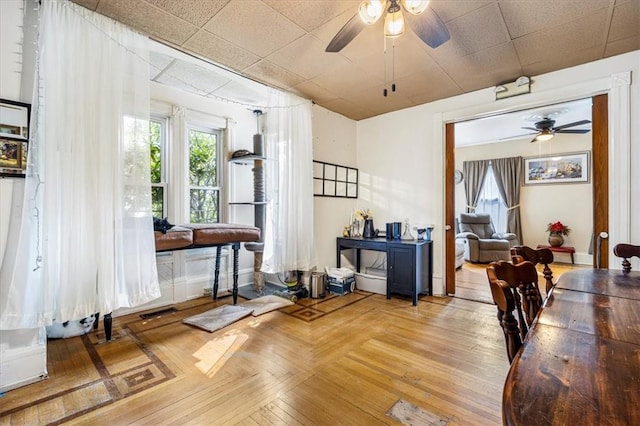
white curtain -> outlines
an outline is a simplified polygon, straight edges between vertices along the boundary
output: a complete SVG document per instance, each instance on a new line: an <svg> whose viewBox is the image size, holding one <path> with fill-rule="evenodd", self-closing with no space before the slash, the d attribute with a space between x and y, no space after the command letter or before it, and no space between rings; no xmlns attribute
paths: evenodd
<svg viewBox="0 0 640 426"><path fill-rule="evenodd" d="M0 329L30 328L84 317L96 312L107 313L122 307L132 307L160 297L156 268L150 193L148 127L149 113L148 40L114 21L66 1L42 1L39 26L35 93L33 101L27 175L21 221L10 224L19 228L18 237L9 242L0 274Z"/></svg>
<svg viewBox="0 0 640 426"><path fill-rule="evenodd" d="M261 271L269 273L275 273L293 270L311 270L316 264L314 242L313 185L312 162L313 158L312 141L311 102L281 91L273 90L270 95L269 107L265 114L265 149L267 158L266 165L266 195L268 199L265 229L265 244Z"/></svg>

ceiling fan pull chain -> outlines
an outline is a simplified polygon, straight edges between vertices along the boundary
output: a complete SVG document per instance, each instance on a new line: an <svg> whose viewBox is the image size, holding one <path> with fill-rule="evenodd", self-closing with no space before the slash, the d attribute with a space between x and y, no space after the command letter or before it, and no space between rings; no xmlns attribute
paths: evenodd
<svg viewBox="0 0 640 426"><path fill-rule="evenodd" d="M387 93L386 82L387 84L386 76L387 78L386 69L386 55L387 53L386 38L383 34L383 77L384 75L383 84L384 88L383 89L383 96L387 98L388 91Z"/></svg>
<svg viewBox="0 0 640 426"><path fill-rule="evenodd" d="M395 92L396 90L395 79L395 38L392 42L392 87L392 92Z"/></svg>

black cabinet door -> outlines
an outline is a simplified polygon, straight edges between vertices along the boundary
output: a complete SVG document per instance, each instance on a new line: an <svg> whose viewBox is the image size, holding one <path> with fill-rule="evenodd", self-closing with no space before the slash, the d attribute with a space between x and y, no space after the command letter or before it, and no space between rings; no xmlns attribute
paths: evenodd
<svg viewBox="0 0 640 426"><path fill-rule="evenodd" d="M416 271L415 258L415 246L411 245L396 245L390 244L387 251L388 279L388 293L395 293L412 296L416 293L415 284L415 275Z"/></svg>

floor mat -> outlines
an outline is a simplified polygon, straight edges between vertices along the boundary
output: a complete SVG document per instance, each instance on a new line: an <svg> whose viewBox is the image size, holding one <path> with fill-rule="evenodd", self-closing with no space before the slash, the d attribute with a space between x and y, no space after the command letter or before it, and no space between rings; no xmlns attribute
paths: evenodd
<svg viewBox="0 0 640 426"><path fill-rule="evenodd" d="M282 297L277 296L273 295L265 295L239 304L239 306L245 307L253 310L252 315L254 316L258 316L274 310L293 305L295 304L289 300Z"/></svg>
<svg viewBox="0 0 640 426"><path fill-rule="evenodd" d="M244 307L237 305L223 305L208 311L184 319L183 323L189 324L200 328L210 332L213 332L252 314L253 309Z"/></svg>

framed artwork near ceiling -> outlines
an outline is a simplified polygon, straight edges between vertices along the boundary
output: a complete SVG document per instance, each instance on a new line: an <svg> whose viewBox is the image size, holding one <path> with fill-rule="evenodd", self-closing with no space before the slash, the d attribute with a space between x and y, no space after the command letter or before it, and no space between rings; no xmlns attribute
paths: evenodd
<svg viewBox="0 0 640 426"><path fill-rule="evenodd" d="M26 169L29 132L30 104L10 100L0 99L0 176L5 177L25 177Z"/></svg>
<svg viewBox="0 0 640 426"><path fill-rule="evenodd" d="M358 169L314 160L313 165L314 196L349 198L358 198Z"/></svg>
<svg viewBox="0 0 640 426"><path fill-rule="evenodd" d="M588 183L590 180L590 158L589 151L584 152L544 155L546 156L528 157L523 159L524 163L525 180L524 185L556 184L577 183Z"/></svg>

